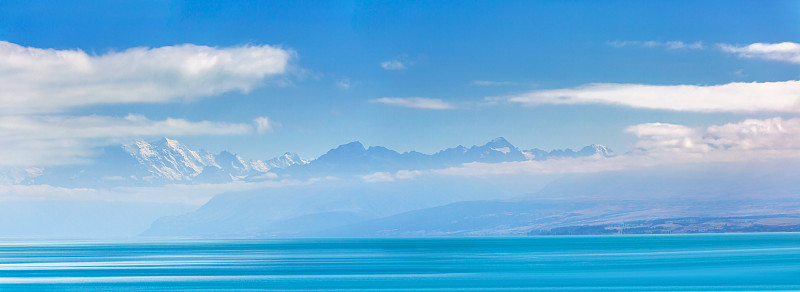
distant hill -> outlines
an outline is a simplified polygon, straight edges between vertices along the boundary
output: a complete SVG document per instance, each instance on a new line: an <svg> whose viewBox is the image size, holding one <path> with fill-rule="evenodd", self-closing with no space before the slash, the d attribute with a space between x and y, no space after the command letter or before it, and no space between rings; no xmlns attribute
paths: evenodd
<svg viewBox="0 0 800 292"><path fill-rule="evenodd" d="M622 223L590 225L568 226L555 228L548 230L532 230L527 235L598 235L621 234L673 234L706 233L758 232L800 232L800 214L791 215L756 216L738 217L702 217L672 218L634 221Z"/></svg>
<svg viewBox="0 0 800 292"><path fill-rule="evenodd" d="M450 178L432 177L384 185L363 184L358 187L336 187L320 186L315 189L302 187L292 191L276 193L260 190L218 196L195 212L155 222L147 234L163 236L233 237L391 237L442 236L516 236L577 226L597 226L595 230L635 221L693 217L704 218L793 215L800 213L800 167L777 167L768 163L746 164L725 163L704 168L693 165L669 168L664 167L622 172L570 175L552 182L537 192L510 200L469 200L495 196L500 188L472 178Z"/></svg>

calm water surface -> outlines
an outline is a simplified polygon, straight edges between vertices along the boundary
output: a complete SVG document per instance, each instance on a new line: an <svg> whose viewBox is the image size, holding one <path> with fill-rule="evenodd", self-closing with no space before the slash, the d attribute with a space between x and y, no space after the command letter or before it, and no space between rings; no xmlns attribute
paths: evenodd
<svg viewBox="0 0 800 292"><path fill-rule="evenodd" d="M0 291L138 290L142 291L183 289L217 291L535 291L576 291L597 290L654 291L800 291L800 233L771 233L767 234L664 235L504 238L384 239L217 240L211 241L127 242L43 242L33 243L7 242L0 244Z"/></svg>

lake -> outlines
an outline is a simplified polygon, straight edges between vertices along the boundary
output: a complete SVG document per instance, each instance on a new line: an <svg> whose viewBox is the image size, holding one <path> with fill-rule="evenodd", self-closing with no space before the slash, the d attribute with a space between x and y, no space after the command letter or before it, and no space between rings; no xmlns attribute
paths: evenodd
<svg viewBox="0 0 800 292"><path fill-rule="evenodd" d="M639 291L755 291L800 290L800 233L760 233L753 234L570 236L499 238L353 239L223 240L76 242L7 242L0 244L0 290L34 290L81 291L134 290L285 291L582 291L590 290Z"/></svg>

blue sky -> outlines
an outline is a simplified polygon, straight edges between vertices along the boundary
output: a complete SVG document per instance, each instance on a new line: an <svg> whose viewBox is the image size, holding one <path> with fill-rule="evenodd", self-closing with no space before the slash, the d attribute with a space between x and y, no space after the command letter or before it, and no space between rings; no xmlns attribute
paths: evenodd
<svg viewBox="0 0 800 292"><path fill-rule="evenodd" d="M252 83L248 90L227 89L212 94L187 93L191 98L155 102L87 103L52 112L19 113L35 118L100 116L122 118L132 114L151 120L179 119L244 125L264 116L272 122L271 131L233 131L229 134L205 133L169 135L193 147L216 151L227 149L248 158L270 158L288 150L313 158L338 145L356 140L401 151L414 150L429 153L457 145L481 144L500 135L521 148L578 148L596 142L622 153L636 147L637 136L625 130L634 125L655 122L700 127L738 122L746 119L797 118L798 111L777 106L761 110L694 110L634 107L617 100L603 103L509 102L510 98L534 92L576 88L593 83L708 86L740 82L782 82L800 79L800 64L787 57L743 50L754 43L800 42L800 2L794 1L602 1L477 1L361 2L341 1L330 3L287 1L22 1L0 3L0 40L23 47L60 50L80 50L93 57L114 54L136 47L157 48L186 44L222 49L246 46L270 46L290 53L287 69ZM382 97L407 102L409 97L443 103L444 109L398 107ZM147 139L163 135L159 132L140 131Z"/></svg>

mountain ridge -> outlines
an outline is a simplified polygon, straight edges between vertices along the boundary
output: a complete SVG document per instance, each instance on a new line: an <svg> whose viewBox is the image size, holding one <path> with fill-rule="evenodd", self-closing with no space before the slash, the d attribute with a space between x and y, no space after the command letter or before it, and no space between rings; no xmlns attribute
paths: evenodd
<svg viewBox="0 0 800 292"><path fill-rule="evenodd" d="M374 146L366 147L358 141L347 143L330 150L316 159L305 165L295 165L275 172L296 177L305 177L317 175L364 174L389 171L433 169L452 167L474 162L492 163L569 158L597 155L605 157L610 157L614 155L612 151L600 144L594 144L587 146L576 152L570 149L545 151L537 148L529 150L522 150L512 144L502 137L498 137L482 145L474 145L468 148L461 145L439 151L433 154L425 154L414 151L400 153L382 146Z"/></svg>
<svg viewBox="0 0 800 292"><path fill-rule="evenodd" d="M425 154L414 151L400 153L382 146L364 146L361 142L355 141L337 146L315 159L304 159L291 151L267 160L247 160L227 150L214 154L202 149L194 150L174 139L164 137L153 142L137 139L127 143L99 148L94 164L60 166L45 168L40 172L34 172L22 181L27 184L46 184L58 186L100 187L154 185L173 183L222 183L234 181L257 181L281 177L299 179L337 175L362 175L377 172L447 168L473 162L491 163L566 158L597 155L609 157L614 154L604 146L597 144L587 146L576 152L570 149L545 151L537 148L522 150L500 136L482 145L474 145L468 148L460 145L431 154Z"/></svg>

